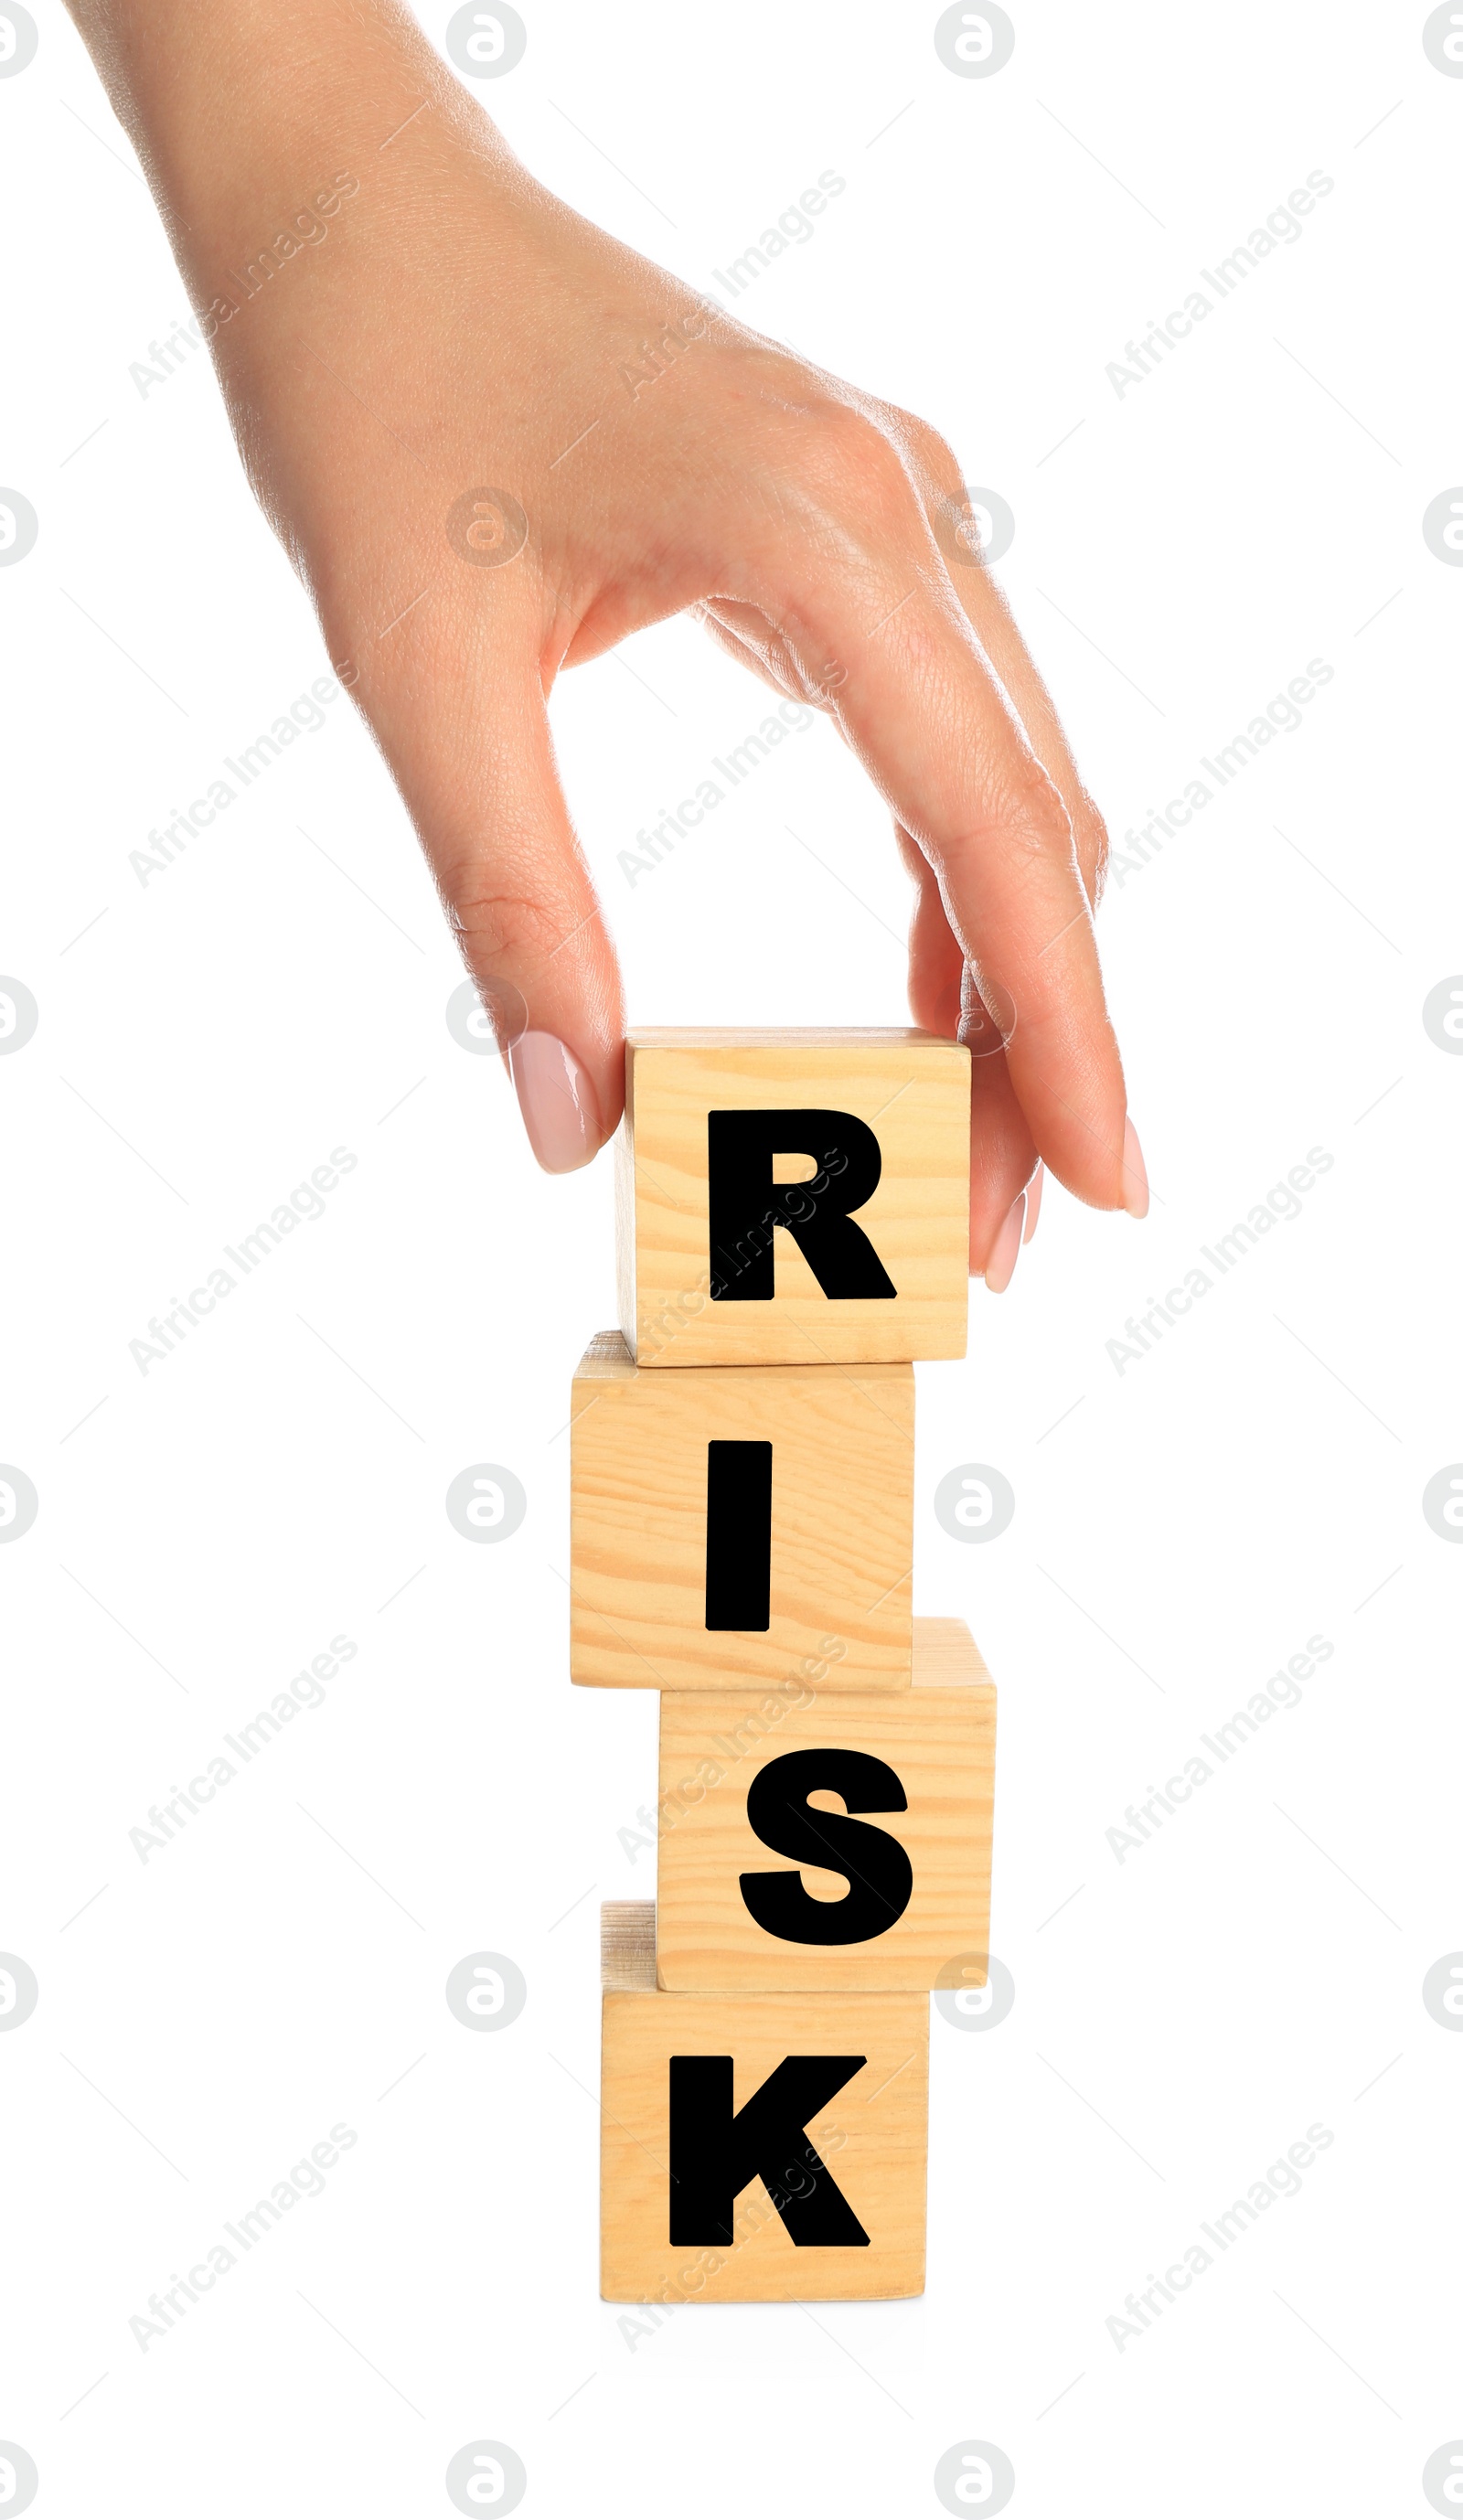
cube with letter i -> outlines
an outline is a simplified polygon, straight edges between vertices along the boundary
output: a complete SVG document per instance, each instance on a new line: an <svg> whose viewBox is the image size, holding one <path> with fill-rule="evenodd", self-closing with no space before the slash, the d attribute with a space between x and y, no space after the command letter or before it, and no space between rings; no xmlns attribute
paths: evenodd
<svg viewBox="0 0 1463 2520"><path fill-rule="evenodd" d="M659 1373L637 1367L618 1331L595 1339L574 1377L571 1406L571 1678L582 1685L721 1691L795 1679L848 1689L908 1688L910 1674L914 1391L910 1365L694 1367Z"/></svg>

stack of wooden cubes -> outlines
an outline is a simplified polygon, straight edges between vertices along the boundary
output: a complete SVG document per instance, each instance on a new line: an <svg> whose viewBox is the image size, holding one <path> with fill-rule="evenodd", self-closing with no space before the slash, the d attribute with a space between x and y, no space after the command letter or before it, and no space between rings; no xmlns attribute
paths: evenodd
<svg viewBox="0 0 1463 2520"><path fill-rule="evenodd" d="M622 1329L595 1338L575 1378L572 1422L572 1678L581 1685L660 1690L657 1901L602 1910L601 2292L619 2301L874 2299L924 2288L930 1990L985 1983L994 1785L995 1691L963 1622L912 1616L914 1360L960 1358L966 1345L970 1073L964 1048L915 1031L749 1032L705 1029L632 1033L618 1182Z"/></svg>

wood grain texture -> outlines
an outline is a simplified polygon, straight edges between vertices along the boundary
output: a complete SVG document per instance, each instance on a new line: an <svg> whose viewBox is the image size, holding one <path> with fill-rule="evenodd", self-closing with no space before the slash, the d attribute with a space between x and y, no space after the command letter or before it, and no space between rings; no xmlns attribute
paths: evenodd
<svg viewBox="0 0 1463 2520"><path fill-rule="evenodd" d="M922 1688L946 1686L967 1688L983 1685L994 1686L990 1672L965 1621L956 1617L920 1616L914 1623L915 1677Z"/></svg>
<svg viewBox="0 0 1463 2520"><path fill-rule="evenodd" d="M916 2295L924 2287L928 2090L928 1999L901 1994L709 1997L615 1989L602 1996L601 2130L601 2294L610 2301L706 2302L887 2299ZM731 2241L674 2245L670 2238L670 2061L673 2056L730 2055L733 2060L733 2105L739 2110L789 2055L862 2056L865 2061L806 2126L820 2165L803 2160L798 2178L830 2176L868 2235L868 2246L796 2246L760 2177L751 2179L735 2199Z"/></svg>
<svg viewBox="0 0 1463 2520"><path fill-rule="evenodd" d="M799 1691L836 1672L840 1689L907 1688L910 1674L914 1390L909 1365L706 1368L651 1374L636 1367L619 1332L595 1339L574 1379L571 1412L571 1678L588 1686L737 1690L755 1682ZM773 1444L770 1624L765 1631L709 1630L706 1625L707 1446L713 1440Z"/></svg>
<svg viewBox="0 0 1463 2520"><path fill-rule="evenodd" d="M653 1991L655 1987L655 1902L625 1901L600 1903L600 1954L601 1989Z"/></svg>
<svg viewBox="0 0 1463 2520"><path fill-rule="evenodd" d="M956 1962L959 1984L984 1985L989 1935L995 1772L996 1692L963 1621L914 1619L913 1686L906 1691L855 1695L833 1686L807 1691L804 1704L762 1691L712 1699L704 1693L668 1693L661 1699L657 1930L657 1981L665 1990L929 1989L950 1983ZM906 1790L906 1811L867 1811L867 1823L899 1840L913 1872L909 1904L892 1924L869 1939L843 1945L811 1945L779 1938L755 1919L740 1887L741 1873L797 1874L813 1900L843 1900L851 1894L848 1873L792 1864L756 1834L746 1813L751 1784L772 1763L787 1754L831 1746L884 1762ZM845 1803L835 1791L817 1790L811 1808L841 1815Z"/></svg>
<svg viewBox="0 0 1463 2520"><path fill-rule="evenodd" d="M964 1356L968 1301L969 1054L962 1046L912 1030L754 1032L637 1029L627 1037L625 1112L616 1164L622 1328L639 1362L650 1366L871 1363ZM711 1301L712 1282L736 1274L737 1262L710 1250L706 1119L711 1111L800 1109L846 1111L874 1131L883 1162L877 1186L856 1216L897 1289L894 1297L828 1298L789 1231L772 1227L776 1290L770 1301ZM789 1157L776 1171L780 1185L807 1179L815 1168Z"/></svg>

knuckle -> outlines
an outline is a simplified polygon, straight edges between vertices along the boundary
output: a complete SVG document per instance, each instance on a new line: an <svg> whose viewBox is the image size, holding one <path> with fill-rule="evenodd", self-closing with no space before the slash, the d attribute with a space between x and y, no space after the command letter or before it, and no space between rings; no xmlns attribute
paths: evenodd
<svg viewBox="0 0 1463 2520"><path fill-rule="evenodd" d="M1085 789L1079 792L1072 815L1072 830L1080 867L1093 909L1097 906L1104 888L1110 856L1110 838L1104 816Z"/></svg>
<svg viewBox="0 0 1463 2520"><path fill-rule="evenodd" d="M888 423L925 495L955 496L961 491L961 473L954 452L939 430L920 416L892 405L888 411Z"/></svg>
<svg viewBox="0 0 1463 2520"><path fill-rule="evenodd" d="M1074 824L1057 785L1033 751L1025 748L1007 767L1005 780L1008 819L1034 855L1070 862L1074 851Z"/></svg>
<svg viewBox="0 0 1463 2520"><path fill-rule="evenodd" d="M905 521L913 512L916 504L912 483L898 446L878 424L854 407L835 404L827 407L816 420L804 460L805 477L836 510L863 530Z"/></svg>
<svg viewBox="0 0 1463 2520"><path fill-rule="evenodd" d="M448 897L450 920L472 968L489 973L508 968L522 973L544 967L566 942L576 923L566 908L534 896L501 889L483 880L480 870L473 869L460 881L454 881L450 870L444 874L443 887Z"/></svg>
<svg viewBox="0 0 1463 2520"><path fill-rule="evenodd" d="M1035 755L1023 749L1000 766L999 772L988 777L973 809L962 817L953 837L941 849L941 862L955 873L989 860L993 846L1008 861L1022 862L1032 875L1074 866L1073 825L1058 788Z"/></svg>

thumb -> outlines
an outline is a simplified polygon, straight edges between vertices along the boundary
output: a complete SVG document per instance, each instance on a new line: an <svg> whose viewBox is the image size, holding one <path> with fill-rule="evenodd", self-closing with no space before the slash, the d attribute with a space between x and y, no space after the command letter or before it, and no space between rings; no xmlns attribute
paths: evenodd
<svg viewBox="0 0 1463 2520"><path fill-rule="evenodd" d="M421 675L409 672L388 691L359 694L408 806L457 937L510 1068L533 1153L546 1172L567 1172L588 1162L617 1126L623 1102L623 999L618 965L559 782L543 688L535 660L438 650Z"/></svg>

